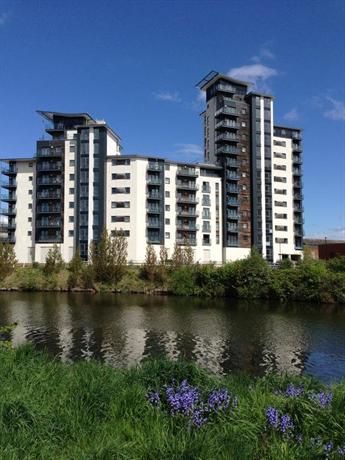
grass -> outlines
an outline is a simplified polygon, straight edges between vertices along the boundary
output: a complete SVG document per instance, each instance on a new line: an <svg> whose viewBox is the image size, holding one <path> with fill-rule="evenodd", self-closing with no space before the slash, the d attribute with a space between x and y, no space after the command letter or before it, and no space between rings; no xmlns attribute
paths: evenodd
<svg viewBox="0 0 345 460"><path fill-rule="evenodd" d="M0 458L4 460L27 459L135 459L170 460L213 459L310 459L325 458L324 445L332 439L335 446L330 458L341 458L335 449L345 444L345 381L332 387L333 399L331 408L323 408L306 397L288 398L275 394L277 388L285 388L288 382L303 384L307 391L319 391L324 388L321 384L307 377L302 378L272 375L266 378L254 379L248 376L217 377L207 373L192 363L158 360L146 362L143 366L129 370L113 369L101 363L83 361L72 364L64 364L34 350L32 346L26 345L15 350L0 347L1 390L0 395ZM150 405L146 397L148 390L160 390L174 379L179 382L186 378L205 395L215 388L225 388L238 397L238 407L232 411L224 411L200 429L191 426L186 417L180 415L172 416L168 411ZM267 406L273 406L292 415L304 441L300 444L293 438L285 439L282 435L268 427L265 413ZM311 438L321 438L319 447L311 448Z"/></svg>

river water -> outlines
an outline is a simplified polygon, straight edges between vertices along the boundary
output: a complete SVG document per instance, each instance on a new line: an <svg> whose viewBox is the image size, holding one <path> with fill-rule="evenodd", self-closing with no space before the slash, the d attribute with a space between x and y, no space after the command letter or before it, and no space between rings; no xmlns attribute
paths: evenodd
<svg viewBox="0 0 345 460"><path fill-rule="evenodd" d="M192 298L102 294L68 293L0 293L0 325L18 322L12 334L14 346L30 341L40 349L44 348L64 361L70 362L80 359L97 359L119 368L132 366L151 356L166 356L173 359L180 357L195 360L203 367L215 373L222 374L245 371L253 375L262 375L272 370L297 374L303 373L310 374L326 382L331 382L345 377L345 307L316 306L305 304L282 305L262 302L239 302L229 299L198 299Z"/></svg>

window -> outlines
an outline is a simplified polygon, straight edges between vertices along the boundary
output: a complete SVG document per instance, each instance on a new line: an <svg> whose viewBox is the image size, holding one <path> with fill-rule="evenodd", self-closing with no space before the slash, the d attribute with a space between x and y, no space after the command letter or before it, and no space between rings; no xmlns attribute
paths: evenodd
<svg viewBox="0 0 345 460"><path fill-rule="evenodd" d="M69 162L69 166L74 167L75 165L75 160L70 160Z"/></svg>
<svg viewBox="0 0 345 460"><path fill-rule="evenodd" d="M285 214L275 213L275 218L278 219L287 219L287 214Z"/></svg>
<svg viewBox="0 0 345 460"><path fill-rule="evenodd" d="M286 153L274 152L274 156L275 158L279 158L286 159Z"/></svg>
<svg viewBox="0 0 345 460"><path fill-rule="evenodd" d="M275 242L278 243L286 244L288 243L288 239L286 238L275 238Z"/></svg>
<svg viewBox="0 0 345 460"><path fill-rule="evenodd" d="M71 144L70 147L70 152L75 152L76 150L76 146L73 144Z"/></svg>
<svg viewBox="0 0 345 460"><path fill-rule="evenodd" d="M170 233L169 232L165 232L165 237L166 239L170 239Z"/></svg>
<svg viewBox="0 0 345 460"><path fill-rule="evenodd" d="M74 209L74 202L69 202L69 207L70 209Z"/></svg>
<svg viewBox="0 0 345 460"><path fill-rule="evenodd" d="M89 155L89 144L87 143L81 143L80 146L80 151L81 155Z"/></svg>
<svg viewBox="0 0 345 460"><path fill-rule="evenodd" d="M112 202L111 205L112 208L129 208L130 206L130 202L128 201L125 201L121 202Z"/></svg>
<svg viewBox="0 0 345 460"><path fill-rule="evenodd" d="M165 211L170 211L170 205L165 205Z"/></svg>
<svg viewBox="0 0 345 460"><path fill-rule="evenodd" d="M99 128L94 128L94 138L95 140L99 140L99 136L100 132Z"/></svg>
<svg viewBox="0 0 345 460"><path fill-rule="evenodd" d="M170 170L170 164L165 164L165 170Z"/></svg>
<svg viewBox="0 0 345 460"><path fill-rule="evenodd" d="M130 222L130 216L112 216L111 218L111 222Z"/></svg>
<svg viewBox="0 0 345 460"><path fill-rule="evenodd" d="M129 194L130 192L130 187L113 187L112 190L112 194Z"/></svg>
<svg viewBox="0 0 345 460"><path fill-rule="evenodd" d="M80 139L83 140L88 140L89 134L89 130L87 129L82 129L80 132Z"/></svg>
<svg viewBox="0 0 345 460"><path fill-rule="evenodd" d="M113 173L112 176L112 180L131 179L130 178L130 173L124 173L120 174L122 173L116 174L118 173Z"/></svg>
<svg viewBox="0 0 345 460"><path fill-rule="evenodd" d="M205 193L210 193L210 186L209 182L203 182L202 185L202 192Z"/></svg>
<svg viewBox="0 0 345 460"><path fill-rule="evenodd" d="M112 159L112 164L113 166L120 165L130 165L130 159L126 158L122 159Z"/></svg>
<svg viewBox="0 0 345 460"><path fill-rule="evenodd" d="M31 190L29 190L29 195L32 195L33 191Z"/></svg>
<svg viewBox="0 0 345 460"><path fill-rule="evenodd" d="M28 220L28 222L32 222L32 217L29 217Z"/></svg>
<svg viewBox="0 0 345 460"><path fill-rule="evenodd" d="M31 162L29 162L28 166L31 167L33 167L33 163Z"/></svg>
<svg viewBox="0 0 345 460"><path fill-rule="evenodd" d="M274 167L275 170L281 170L286 171L286 165L279 165L275 164Z"/></svg>
<svg viewBox="0 0 345 460"><path fill-rule="evenodd" d="M170 197L170 192L168 191L165 192L165 197L168 198Z"/></svg>
<svg viewBox="0 0 345 460"><path fill-rule="evenodd" d="M274 181L277 182L286 183L287 181L286 177L284 177L274 176Z"/></svg>
<svg viewBox="0 0 345 460"><path fill-rule="evenodd" d="M72 181L76 180L75 179L75 175L74 174L70 174L69 176L69 180Z"/></svg>
<svg viewBox="0 0 345 460"><path fill-rule="evenodd" d="M98 155L99 153L99 143L94 143L94 155Z"/></svg>
<svg viewBox="0 0 345 460"><path fill-rule="evenodd" d="M246 122L242 122L241 125L242 127L246 127Z"/></svg>
<svg viewBox="0 0 345 460"><path fill-rule="evenodd" d="M95 158L94 159L94 166L93 164L94 169L99 169L99 158L97 157Z"/></svg>
<svg viewBox="0 0 345 460"><path fill-rule="evenodd" d="M165 180L165 184L170 184L170 178L166 177Z"/></svg>
<svg viewBox="0 0 345 460"><path fill-rule="evenodd" d="M112 230L111 232L111 236L115 236L119 234L120 234L125 237L129 237L130 235L130 231L128 230L124 230L120 229L122 230Z"/></svg>
<svg viewBox="0 0 345 460"><path fill-rule="evenodd" d="M29 181L32 181L33 180L33 176L29 176Z"/></svg>
<svg viewBox="0 0 345 460"><path fill-rule="evenodd" d="M286 141L280 141L274 140L273 143L273 145L281 146L286 147Z"/></svg>
<svg viewBox="0 0 345 460"><path fill-rule="evenodd" d="M168 225L170 225L170 219L168 218L165 219L165 224Z"/></svg>
<svg viewBox="0 0 345 460"><path fill-rule="evenodd" d="M28 209L32 209L32 205L30 202L28 205Z"/></svg>
<svg viewBox="0 0 345 460"><path fill-rule="evenodd" d="M69 194L74 194L75 190L74 188L69 188Z"/></svg>
<svg viewBox="0 0 345 460"><path fill-rule="evenodd" d="M30 232L29 230L27 233L28 236L31 236L32 234L31 230Z"/></svg>
<svg viewBox="0 0 345 460"><path fill-rule="evenodd" d="M281 201L274 201L274 205L276 206L287 207L287 202Z"/></svg>
<svg viewBox="0 0 345 460"><path fill-rule="evenodd" d="M69 230L68 235L70 236L68 237L73 237L74 235L74 230Z"/></svg>
<svg viewBox="0 0 345 460"><path fill-rule="evenodd" d="M275 227L276 232L277 231L287 231L287 226L277 225Z"/></svg>
<svg viewBox="0 0 345 460"><path fill-rule="evenodd" d="M69 216L69 222L72 223L74 222L74 216Z"/></svg>
<svg viewBox="0 0 345 460"><path fill-rule="evenodd" d="M211 218L210 209L211 208L203 208L202 217L204 219L209 219Z"/></svg>
<svg viewBox="0 0 345 460"><path fill-rule="evenodd" d="M278 194L285 195L287 194L287 190L285 189L274 189L274 193Z"/></svg>

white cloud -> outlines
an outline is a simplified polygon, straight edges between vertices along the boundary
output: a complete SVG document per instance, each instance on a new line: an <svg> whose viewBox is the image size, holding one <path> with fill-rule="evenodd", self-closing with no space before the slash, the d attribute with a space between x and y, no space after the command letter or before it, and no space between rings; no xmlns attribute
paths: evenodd
<svg viewBox="0 0 345 460"><path fill-rule="evenodd" d="M253 83L256 88L260 87L265 90L268 90L267 80L273 77L278 75L278 71L261 63L257 63L253 64L245 65L244 66L233 68L227 74L232 77L240 80L244 80Z"/></svg>
<svg viewBox="0 0 345 460"><path fill-rule="evenodd" d="M297 109L294 108L292 109L283 115L283 119L290 121L298 120L299 116Z"/></svg>
<svg viewBox="0 0 345 460"><path fill-rule="evenodd" d="M270 59L275 59L275 55L274 54L267 45L263 45L260 49L258 55L253 56L251 59L252 61L256 62L260 62L261 60Z"/></svg>
<svg viewBox="0 0 345 460"><path fill-rule="evenodd" d="M324 116L333 120L340 121L345 121L345 104L343 101L337 100L331 97L327 97L326 99L331 105L331 107L324 112Z"/></svg>
<svg viewBox="0 0 345 460"><path fill-rule="evenodd" d="M9 13L3 12L4 13L0 13L0 27L4 26L6 24L9 17Z"/></svg>
<svg viewBox="0 0 345 460"><path fill-rule="evenodd" d="M164 91L166 92L155 93L155 98L159 100L171 102L181 102L181 100L178 92L174 92Z"/></svg>
<svg viewBox="0 0 345 460"><path fill-rule="evenodd" d="M178 149L174 152L177 154L190 155L200 155L204 154L202 149L199 145L190 143L178 143L180 144L175 144L177 148Z"/></svg>

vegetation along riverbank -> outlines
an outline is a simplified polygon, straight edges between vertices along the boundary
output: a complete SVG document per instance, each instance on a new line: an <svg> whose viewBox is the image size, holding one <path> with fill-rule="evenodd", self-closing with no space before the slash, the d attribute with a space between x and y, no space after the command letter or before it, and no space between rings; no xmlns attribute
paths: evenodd
<svg viewBox="0 0 345 460"><path fill-rule="evenodd" d="M113 369L102 363L92 362L62 363L34 350L30 344L14 350L0 345L0 370L2 378L2 390L0 394L0 455L2 459L78 459L194 459L339 459L345 457L345 380L328 388L308 377L293 377L273 375L256 379L243 375L217 377L207 373L192 363L164 361L148 361L143 366L128 370Z"/></svg>
<svg viewBox="0 0 345 460"><path fill-rule="evenodd" d="M213 297L222 296L247 299L267 299L287 301L303 301L317 303L345 303L345 257L334 258L328 261L314 260L306 255L304 260L294 265L288 260L284 260L275 267L271 267L254 249L250 257L220 266L195 264L191 247L176 246L174 253L169 260L165 248L161 246L158 258L152 246L148 244L145 264L138 266L131 265L127 260L127 248L125 238L120 235L113 237L104 232L100 243L91 247L89 264L83 263L78 252L67 266L62 261L58 247L54 247L48 254L45 265L39 266L35 263L30 267L21 267L16 263L12 245L0 244L0 289L36 291L45 290L83 290L131 293L159 293L192 296L202 296Z"/></svg>

